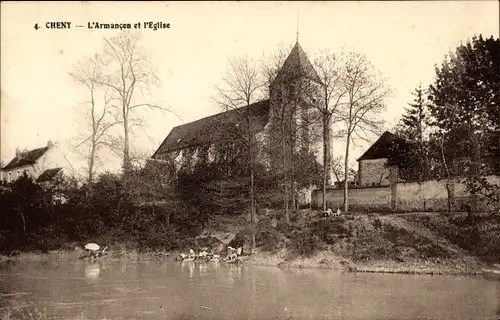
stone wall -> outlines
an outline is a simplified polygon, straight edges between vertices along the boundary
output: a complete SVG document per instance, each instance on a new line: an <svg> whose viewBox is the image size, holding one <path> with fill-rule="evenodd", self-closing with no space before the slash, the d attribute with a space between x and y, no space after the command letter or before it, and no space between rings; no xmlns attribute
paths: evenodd
<svg viewBox="0 0 500 320"><path fill-rule="evenodd" d="M441 180L433 180L414 182L398 182L388 186L368 187L352 187L348 190L350 211L386 211L405 212L428 211L447 211L448 205L447 179ZM465 205L471 203L470 196L466 189L466 185L461 180L454 180L450 188L450 192L452 200L452 210L457 211L465 211ZM339 188L329 188L326 195L327 206L335 210L342 207L343 203L343 194L344 190ZM312 193L312 208L321 208L323 199L321 190L314 190ZM493 209L500 210L499 203L496 207L486 206L486 202L479 199L478 206L478 210ZM492 175L486 177L489 182L493 184L500 185L500 176Z"/></svg>
<svg viewBox="0 0 500 320"><path fill-rule="evenodd" d="M446 211L448 207L448 202L447 179L435 180L409 182L400 182L396 184L397 207L397 211ZM452 210L457 211L464 210L465 205L470 202L470 195L467 191L466 186L462 181L455 179L450 185L450 190ZM492 175L486 177L489 182L495 184L500 185L500 177ZM480 208L484 209L484 202L478 202Z"/></svg>
<svg viewBox="0 0 500 320"><path fill-rule="evenodd" d="M390 210L391 200L391 188L387 186L382 186L378 187L352 187L348 190L349 200L349 206L352 211L370 211L381 210L385 211ZM327 190L326 196L327 206L333 210L343 207L344 190L339 188L331 188ZM312 194L312 206L315 208L321 208L323 199L322 190L314 190Z"/></svg>
<svg viewBox="0 0 500 320"><path fill-rule="evenodd" d="M359 185L364 187L379 186L386 186L390 185L390 170L387 164L387 159L383 158L384 159L377 159L363 160L359 161L358 167L359 175Z"/></svg>

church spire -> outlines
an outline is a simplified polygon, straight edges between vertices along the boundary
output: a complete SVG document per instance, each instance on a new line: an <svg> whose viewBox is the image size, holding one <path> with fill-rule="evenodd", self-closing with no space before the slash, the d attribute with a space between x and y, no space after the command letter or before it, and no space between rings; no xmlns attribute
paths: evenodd
<svg viewBox="0 0 500 320"><path fill-rule="evenodd" d="M296 33L296 41L298 44L299 40L299 12L297 9L297 18Z"/></svg>

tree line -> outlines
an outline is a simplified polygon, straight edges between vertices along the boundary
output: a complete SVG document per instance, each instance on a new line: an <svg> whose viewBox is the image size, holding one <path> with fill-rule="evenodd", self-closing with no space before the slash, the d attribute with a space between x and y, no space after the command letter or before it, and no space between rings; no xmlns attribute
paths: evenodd
<svg viewBox="0 0 500 320"><path fill-rule="evenodd" d="M117 37L105 39L102 51L77 63L69 75L82 87L88 99L81 107L87 116L85 123L88 127L78 146L88 161L87 176L83 184L60 182L47 189L25 177L2 188L2 219L1 230L24 241L28 235L39 232L57 234L56 228L70 241L97 236L111 230L117 234L135 234L137 241L160 241L167 230L180 237L200 230L212 214L248 212L251 227L255 228L258 211L280 201L285 224L290 224L290 212L298 208L298 191L309 186L321 186L324 194L332 182L330 172L334 173L344 189L344 212L349 210L349 180L354 179L348 158L353 144L360 140L370 141L374 135L381 133L384 123L380 117L392 92L381 75L363 54L351 52L333 53L325 50L312 61L311 69L281 71L290 50L279 49L258 61L245 56L231 59L221 85L215 86L214 101L224 110L233 110L239 117L239 125L225 132L225 138L215 142L215 161L199 161L189 170L179 171L173 161L148 161L142 169L135 165L131 142L138 129L147 129L142 110L156 110L173 113L172 109L150 102L148 89L160 83L147 56L141 49L137 37L125 33ZM427 88L416 88L416 96L394 131L408 142L404 145L395 145L393 154L399 166L401 178L409 180L439 177L452 178L465 173L470 191L475 195L485 194L498 203L498 187L490 184L482 178L487 173L498 172L500 116L498 94L500 88L499 71L499 40L479 36L456 48L436 70L435 81ZM269 99L274 107L270 115L271 121L264 143L255 135L254 118L248 106L263 99ZM96 176L96 164L100 155L111 150L122 157L122 173ZM323 161L318 162L313 152L305 146L321 142ZM345 150L333 150L333 139L345 141ZM251 244L255 247L255 233Z"/></svg>
<svg viewBox="0 0 500 320"><path fill-rule="evenodd" d="M488 182L484 176L500 174L500 40L492 37L488 38L479 35L458 46L455 52L450 52L441 65L435 68L436 75L434 81L427 87L419 86L413 92L414 100L408 107L395 128L395 133L405 139L407 143L393 146L393 160L399 164L399 172L402 179L409 181L415 180L446 179L448 194L448 210L451 211L451 192L452 180L458 178L465 182L472 196L472 208L476 205L477 197L481 196L493 203L500 204L500 186Z"/></svg>

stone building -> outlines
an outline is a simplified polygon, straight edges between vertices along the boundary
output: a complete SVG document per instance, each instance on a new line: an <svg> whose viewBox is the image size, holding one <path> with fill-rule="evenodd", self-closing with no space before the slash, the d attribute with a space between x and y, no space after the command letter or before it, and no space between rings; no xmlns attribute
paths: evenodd
<svg viewBox="0 0 500 320"><path fill-rule="evenodd" d="M362 187L377 186L389 186L392 180L397 183L398 168L397 164L390 161L391 157L392 147L395 143L403 143L406 141L387 131L386 131L357 159L358 163L358 185Z"/></svg>
<svg viewBox="0 0 500 320"><path fill-rule="evenodd" d="M200 161L214 161L217 156L221 157L222 152L216 152L219 142L231 140L231 135L237 135L240 128L247 127L245 114L250 114L250 130L258 146L255 152L259 153L258 159L270 170L277 169L283 152L300 151L309 151L315 154L319 163L322 163L321 141L312 141L311 132L315 129L314 125L310 125L314 112L314 104L319 103L321 80L298 41L297 42L269 87L269 98L252 104L248 108L244 106L238 109L227 111L174 127L153 155L151 159L159 161L168 161L175 164L178 169L188 169ZM241 146L235 146L235 150L231 151L233 155L244 154L247 150L241 150ZM285 123L282 119L292 119ZM277 126L281 126L280 130L274 130Z"/></svg>

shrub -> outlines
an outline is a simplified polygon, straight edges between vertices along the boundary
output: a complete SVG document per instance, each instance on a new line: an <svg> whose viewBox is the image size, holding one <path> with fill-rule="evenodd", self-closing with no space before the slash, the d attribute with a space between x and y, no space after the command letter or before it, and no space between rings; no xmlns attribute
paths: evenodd
<svg viewBox="0 0 500 320"><path fill-rule="evenodd" d="M272 228L262 229L257 231L256 236L256 245L260 247L265 251L272 251L276 250L280 248L283 242L284 237L282 233Z"/></svg>
<svg viewBox="0 0 500 320"><path fill-rule="evenodd" d="M239 232L238 232L233 239L229 242L228 246L235 248L243 247L246 242L247 238L247 230L243 230Z"/></svg>
<svg viewBox="0 0 500 320"><path fill-rule="evenodd" d="M327 244L334 244L338 238L344 238L349 236L349 232L348 228L344 225L345 219L342 217L335 217L333 218L320 219L311 223L310 226L315 234L319 236L321 240Z"/></svg>
<svg viewBox="0 0 500 320"><path fill-rule="evenodd" d="M319 250L323 249L323 243L320 238L316 233L312 227L308 227L297 229L292 231L291 235L291 239L290 245L292 250L301 256L310 257Z"/></svg>
<svg viewBox="0 0 500 320"><path fill-rule="evenodd" d="M160 225L156 226L152 226L147 230L139 233L137 241L139 245L140 249L151 248L164 248L167 250L173 250L179 248L179 243L182 237L175 229L169 226Z"/></svg>
<svg viewBox="0 0 500 320"><path fill-rule="evenodd" d="M209 248L215 248L221 244L222 242L218 239L214 237L210 236L206 236L204 237L200 237L196 239L199 249L200 248L208 247Z"/></svg>

